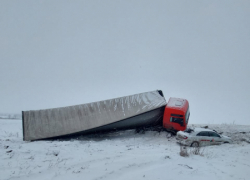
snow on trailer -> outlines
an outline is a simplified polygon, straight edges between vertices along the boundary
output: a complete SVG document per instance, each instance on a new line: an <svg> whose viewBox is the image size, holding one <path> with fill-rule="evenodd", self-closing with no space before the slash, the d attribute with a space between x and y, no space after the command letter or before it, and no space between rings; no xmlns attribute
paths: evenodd
<svg viewBox="0 0 250 180"><path fill-rule="evenodd" d="M152 91L113 99L90 103L72 106L41 110L22 111L23 136L23 140L29 141L30 140L37 140L81 133L87 133L117 129L124 129L157 124L162 122L163 114L166 103L167 104L162 92L163 91Z"/></svg>

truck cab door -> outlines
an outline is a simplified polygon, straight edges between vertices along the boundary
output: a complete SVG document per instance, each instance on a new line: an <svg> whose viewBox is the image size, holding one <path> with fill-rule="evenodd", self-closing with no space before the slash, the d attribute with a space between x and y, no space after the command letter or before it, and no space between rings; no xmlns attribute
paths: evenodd
<svg viewBox="0 0 250 180"><path fill-rule="evenodd" d="M185 126L184 123L184 119L179 117L170 117L170 122L179 124L181 126Z"/></svg>

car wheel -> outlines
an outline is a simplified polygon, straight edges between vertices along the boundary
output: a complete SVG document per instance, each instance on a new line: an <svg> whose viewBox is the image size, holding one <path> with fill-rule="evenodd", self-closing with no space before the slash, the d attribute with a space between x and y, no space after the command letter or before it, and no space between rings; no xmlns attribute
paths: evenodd
<svg viewBox="0 0 250 180"><path fill-rule="evenodd" d="M195 143L194 141L191 145L191 147L199 147L199 143L195 141Z"/></svg>

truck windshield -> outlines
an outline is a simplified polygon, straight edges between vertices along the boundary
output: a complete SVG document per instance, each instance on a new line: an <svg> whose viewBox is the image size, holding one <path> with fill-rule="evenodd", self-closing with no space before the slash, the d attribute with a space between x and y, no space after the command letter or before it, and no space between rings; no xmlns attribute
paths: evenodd
<svg viewBox="0 0 250 180"><path fill-rule="evenodd" d="M189 105L185 115L185 121L187 125L188 123L188 122L190 114Z"/></svg>

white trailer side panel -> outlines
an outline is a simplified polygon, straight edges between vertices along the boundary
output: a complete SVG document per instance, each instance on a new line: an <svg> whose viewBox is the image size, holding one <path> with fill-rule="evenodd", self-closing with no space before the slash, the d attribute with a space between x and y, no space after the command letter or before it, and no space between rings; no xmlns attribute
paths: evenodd
<svg viewBox="0 0 250 180"><path fill-rule="evenodd" d="M158 91L151 91L153 92L148 92L107 100L85 104L66 107L56 108L51 109L39 110L23 111L23 134L24 140L35 140L61 136L89 130L107 125L139 115L149 111L151 111L164 106L167 104L165 98L160 95Z"/></svg>

